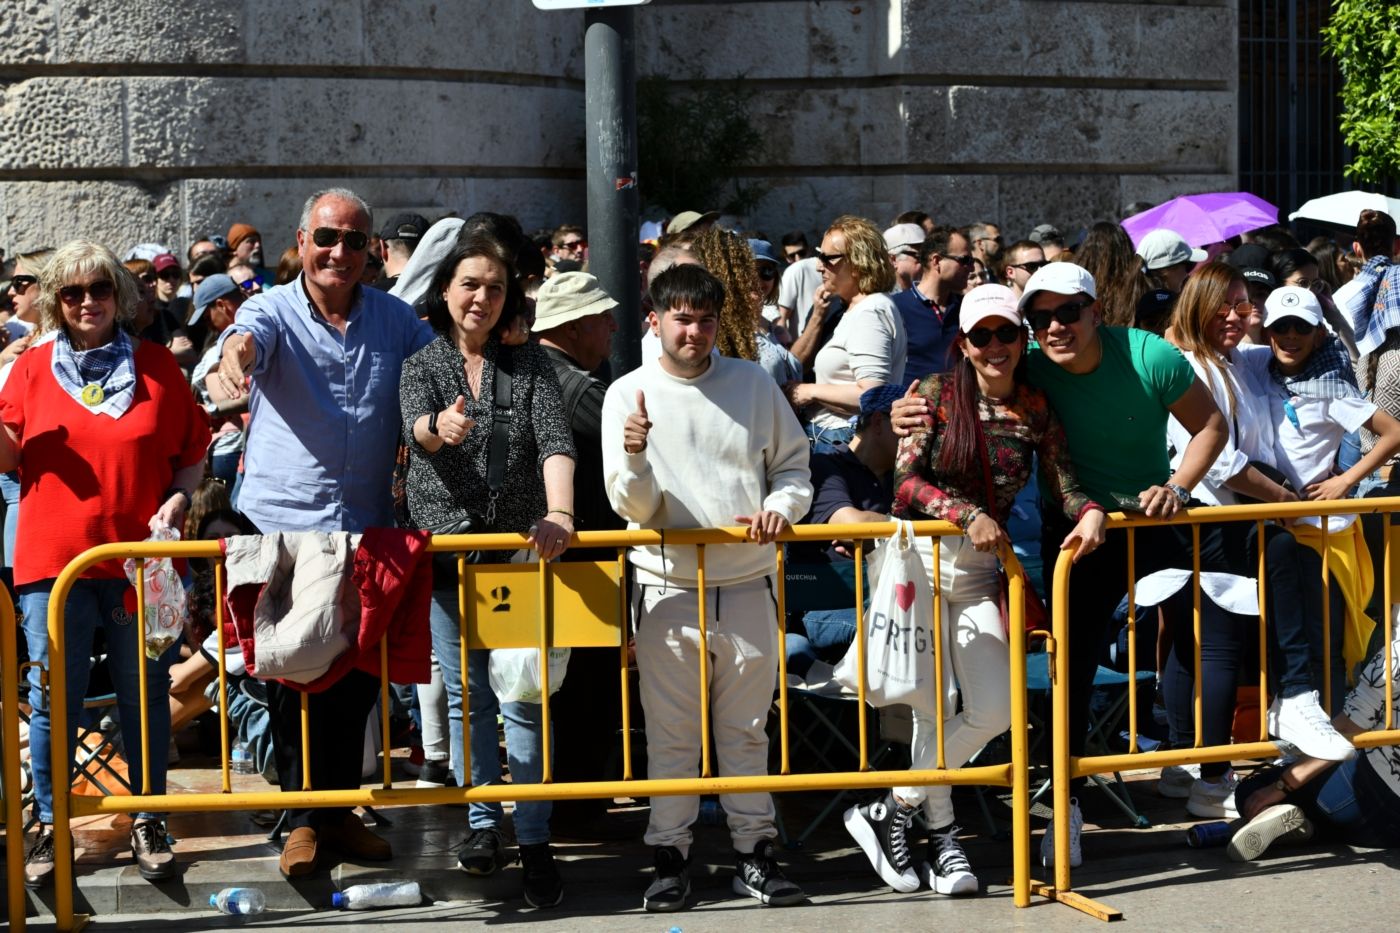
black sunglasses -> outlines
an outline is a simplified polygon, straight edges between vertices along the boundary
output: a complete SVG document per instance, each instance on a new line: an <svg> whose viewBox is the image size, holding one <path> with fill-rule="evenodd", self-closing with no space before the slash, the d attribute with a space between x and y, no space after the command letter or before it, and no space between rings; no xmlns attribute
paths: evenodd
<svg viewBox="0 0 1400 933"><path fill-rule="evenodd" d="M319 227L312 231L312 241L319 248L332 248L343 240L347 248L353 251L363 251L368 245L368 234L357 230L342 230L337 228Z"/></svg>
<svg viewBox="0 0 1400 933"><path fill-rule="evenodd" d="M980 349L986 347L994 337L1001 343L1008 346L1018 341L1022 331L1021 327L1008 323L995 328L975 327L965 333L969 342L976 348Z"/></svg>
<svg viewBox="0 0 1400 933"><path fill-rule="evenodd" d="M1032 276L1035 272L1049 264L1048 261L1041 261L1033 261L1022 263L1010 263L1009 266L1022 269Z"/></svg>
<svg viewBox="0 0 1400 933"><path fill-rule="evenodd" d="M1082 300L1066 302L1055 308L1028 312L1026 316L1033 332L1048 329L1052 319L1063 325L1069 326L1078 322L1084 309L1093 304L1094 299L1088 298Z"/></svg>
<svg viewBox="0 0 1400 933"><path fill-rule="evenodd" d="M141 281L147 284L154 284L157 280L157 275L153 272L149 271L141 274L139 278Z"/></svg>
<svg viewBox="0 0 1400 933"><path fill-rule="evenodd" d="M1282 336L1292 332L1304 337L1310 336L1316 331L1316 325L1294 316L1288 316L1270 325L1267 329L1270 333Z"/></svg>
<svg viewBox="0 0 1400 933"><path fill-rule="evenodd" d="M846 257L844 254L826 254L818 250L813 254L823 266L833 267Z"/></svg>
<svg viewBox="0 0 1400 933"><path fill-rule="evenodd" d="M182 276L181 270L177 267L169 267L157 274L157 278L165 280L179 280Z"/></svg>
<svg viewBox="0 0 1400 933"><path fill-rule="evenodd" d="M10 286L17 295L22 294L31 286L37 283L37 277L28 275L17 274L11 277L10 282Z"/></svg>
<svg viewBox="0 0 1400 933"><path fill-rule="evenodd" d="M757 275L761 280L771 282L777 278L777 270L766 263L758 266L756 271Z"/></svg>
<svg viewBox="0 0 1400 933"><path fill-rule="evenodd" d="M90 296L93 301L104 301L112 298L115 292L114 284L109 280L98 280L86 286L78 285L72 285L63 287L58 290L58 296L63 304L72 307L76 307L82 303L85 295Z"/></svg>
<svg viewBox="0 0 1400 933"><path fill-rule="evenodd" d="M973 256L969 254L959 256L945 255L941 257L953 261L966 268L971 268L975 261Z"/></svg>

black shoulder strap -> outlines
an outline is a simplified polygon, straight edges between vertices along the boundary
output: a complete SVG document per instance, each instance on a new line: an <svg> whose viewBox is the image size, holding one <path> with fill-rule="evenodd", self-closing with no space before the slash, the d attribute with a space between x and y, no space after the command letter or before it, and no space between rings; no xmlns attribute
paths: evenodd
<svg viewBox="0 0 1400 933"><path fill-rule="evenodd" d="M487 485L494 496L503 487L505 478L506 455L509 442L509 430L512 408L513 359L510 348L504 345L498 345L496 360L491 434L488 448Z"/></svg>

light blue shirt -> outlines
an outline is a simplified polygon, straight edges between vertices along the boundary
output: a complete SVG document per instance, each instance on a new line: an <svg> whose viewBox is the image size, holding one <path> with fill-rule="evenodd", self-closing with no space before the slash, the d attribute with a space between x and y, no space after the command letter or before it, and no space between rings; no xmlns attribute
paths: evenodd
<svg viewBox="0 0 1400 933"><path fill-rule="evenodd" d="M220 344L234 333L251 333L258 347L250 392L250 419L238 507L264 532L279 530L354 531L394 524L391 484L400 425L398 389L402 363L432 339L432 331L404 302L372 287L358 287L343 335L313 308L300 278L253 297L238 309L236 322L221 335Z"/></svg>

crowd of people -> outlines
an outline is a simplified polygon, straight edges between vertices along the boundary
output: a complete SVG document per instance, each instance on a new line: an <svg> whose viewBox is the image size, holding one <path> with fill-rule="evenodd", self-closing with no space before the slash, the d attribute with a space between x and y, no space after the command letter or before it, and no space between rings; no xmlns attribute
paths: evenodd
<svg viewBox="0 0 1400 933"><path fill-rule="evenodd" d="M0 354L0 489L6 502L4 551L30 660L48 663L47 604L60 570L88 547L171 530L226 542L229 623L215 629L213 567L191 563L186 639L154 654L138 644L121 564L96 564L70 589L64 614L69 749L96 654L106 655L129 772L163 794L173 730L222 705L259 772L288 791L302 788L302 699L308 697L309 785L323 791L361 785L367 723L379 697L377 635L387 633L391 678L418 721L420 786L478 786L502 780L498 716L512 782L542 780L542 704L497 696L487 651L462 645L456 561L426 555L427 533L520 532L530 544L511 561L596 559L571 543L575 531L747 526L750 543L695 547L632 547L628 583L649 778L692 778L708 741L720 775L765 774L780 651L797 686L819 689L857 633L854 606L793 613L779 642L775 541L793 525L941 518L965 532L918 552L939 584L956 696L941 727L945 765L959 768L1010 725L1009 650L997 557L1025 503L1038 513L1043 566L1072 551L1070 753L1084 754L1095 671L1117 633L1133 553L1140 643L1153 644L1167 748L1194 745L1199 692L1201 744L1228 744L1241 674L1253 668L1259 606L1250 596L1263 555L1270 699L1266 726L1286 757L1241 784L1227 762L1164 770L1157 788L1197 817L1247 819L1229 852L1242 859L1306 832L1382 847L1400 844L1400 753L1388 746L1357 754L1348 738L1384 716L1384 651L1376 636L1384 520L1352 516L1190 527L1168 520L1191 505L1332 500L1400 492L1400 275L1394 219L1364 210L1350 239L1299 244L1280 226L1197 248L1165 228L1133 241L1118 223L1098 223L1073 240L1046 223L1008 245L994 222L952 227L910 210L883 226L858 215L837 216L818 237L739 232L713 212L679 213L644 250L638 282L647 316L639 369L610 371L617 302L590 273L586 231L570 224L528 235L510 215L394 216L375 233L371 207L353 191L333 187L307 197L292 244L267 267L261 232L245 222L191 244L182 260L161 243L115 251L85 239L12 257ZM845 825L879 877L894 889L963 896L979 890L946 786L894 788L845 812ZM620 720L614 651L576 649L553 707L558 780L604 780ZM805 899L779 865L771 795L720 795L734 852L734 891L774 906ZM347 808L290 808L279 869L289 878L316 872L327 848L356 859L390 860L393 848ZM653 797L645 837L655 859L644 907L667 912L686 907L698 797ZM606 821L601 802L557 808L539 799L516 804L511 822L529 906L558 905L565 887L551 844L552 824ZM49 695L36 667L28 694L37 833L23 870L31 888L50 882L55 858ZM471 804L457 864L470 875L492 875L512 859L502 806ZM293 578L301 580L297 645L258 643L243 622ZM137 813L130 845L142 877L161 882L179 872L161 813ZM916 713L910 759L921 770L937 761L940 723ZM849 569L850 547L789 546L789 561ZM1129 538L1105 519L1119 509L1163 520ZM708 673L711 734L701 734L695 675ZM363 613L358 647L336 641L347 613ZM1192 560L1203 573L1199 641L1192 620ZM703 579L709 657L702 663L696 591ZM1071 862L1083 859L1078 803L1071 810ZM920 809L929 831L922 859L912 845ZM221 643L232 678L218 695Z"/></svg>

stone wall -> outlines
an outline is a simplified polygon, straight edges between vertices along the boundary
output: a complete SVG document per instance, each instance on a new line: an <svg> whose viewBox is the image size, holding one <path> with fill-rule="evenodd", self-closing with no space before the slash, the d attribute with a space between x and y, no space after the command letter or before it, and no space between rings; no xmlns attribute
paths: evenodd
<svg viewBox="0 0 1400 933"><path fill-rule="evenodd" d="M92 234L118 247L158 239L182 250L192 238L247 220L262 229L270 252L288 243L305 193L332 183L355 187L381 210L415 208L432 215L488 209L514 210L528 227L584 219L582 13L539 13L525 0L8 0L0 25L0 243L14 250ZM743 78L755 88L754 111L769 140L763 163L751 171L772 188L750 223L774 234L796 226L815 232L835 213L855 210L884 222L904 208L922 208L951 223L996 218L1013 237L1046 219L1071 229L1117 213L1125 202L1235 186L1236 15L1233 0L1058 2L1050 0L657 0L637 10L638 70L686 84Z"/></svg>
<svg viewBox="0 0 1400 933"><path fill-rule="evenodd" d="M434 216L509 207L529 226L583 219L581 13L539 13L523 0L295 0L6 0L0 33L0 243L15 251L91 234L119 249L154 239L181 250L193 239L247 220L262 229L270 258L291 241L303 198L314 189L331 185L352 186L376 206L380 221L395 209L412 208Z"/></svg>
<svg viewBox="0 0 1400 933"><path fill-rule="evenodd" d="M639 72L667 75L679 85L743 78L754 89L757 121L769 130L766 163L752 172L772 189L751 220L772 236L795 227L819 232L824 221L843 211L862 212L883 223L905 209L925 209L941 222L999 221L1008 235L1019 238L1035 224L1051 220L1068 231L1120 213L1123 204L1195 191L1232 189L1236 183L1237 24L1234 0L1055 2L1051 0L812 0L753 0L747 3L659 0L638 14Z"/></svg>

